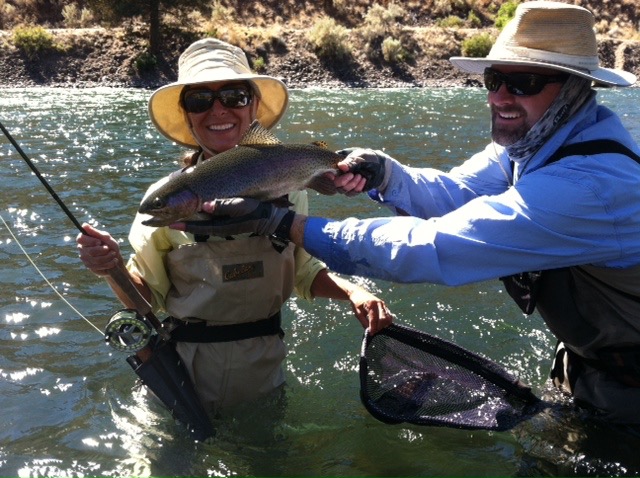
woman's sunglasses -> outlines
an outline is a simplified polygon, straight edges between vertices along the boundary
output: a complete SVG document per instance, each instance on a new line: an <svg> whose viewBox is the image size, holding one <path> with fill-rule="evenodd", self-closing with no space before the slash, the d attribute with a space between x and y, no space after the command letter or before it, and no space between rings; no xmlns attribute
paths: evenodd
<svg viewBox="0 0 640 478"><path fill-rule="evenodd" d="M246 107L251 103L253 96L251 91L245 87L240 86L224 88L216 91L205 89L189 89L183 90L181 101L184 110L188 113L202 113L210 109L217 98L223 107L236 109Z"/></svg>
<svg viewBox="0 0 640 478"><path fill-rule="evenodd" d="M504 83L508 92L513 95L520 96L529 96L539 94L548 83L562 83L566 81L569 75L568 74L549 76L530 73L517 73L505 74L487 67L484 71L484 84L487 90L493 92L497 92L502 84Z"/></svg>

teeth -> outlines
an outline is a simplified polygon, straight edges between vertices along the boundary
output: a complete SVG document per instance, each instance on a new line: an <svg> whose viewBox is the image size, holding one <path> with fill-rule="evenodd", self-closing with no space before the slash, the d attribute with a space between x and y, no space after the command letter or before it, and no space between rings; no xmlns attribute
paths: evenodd
<svg viewBox="0 0 640 478"><path fill-rule="evenodd" d="M232 123L228 123L228 124L215 125L211 125L207 128L214 131L220 131L227 130L233 128L234 125Z"/></svg>
<svg viewBox="0 0 640 478"><path fill-rule="evenodd" d="M500 117L504 118L505 119L514 119L519 117L519 114L515 113L500 113Z"/></svg>

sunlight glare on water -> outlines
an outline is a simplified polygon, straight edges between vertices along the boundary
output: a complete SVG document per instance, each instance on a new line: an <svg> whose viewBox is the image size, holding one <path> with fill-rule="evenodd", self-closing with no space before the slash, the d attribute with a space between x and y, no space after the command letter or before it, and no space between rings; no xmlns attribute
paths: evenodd
<svg viewBox="0 0 640 478"><path fill-rule="evenodd" d="M48 287L4 228L0 228L0 257L6 266L0 271L0 392L4 409L0 419L0 473L4 476L134 476L457 475L533 475L620 474L639 471L637 440L614 430L590 427L564 402L510 431L501 433L382 424L371 417L360 403L357 371L362 332L348 305L319 299L311 303L294 297L283 310L289 355L286 364L288 386L284 399L241 407L215 420L217 436L206 443L194 443L161 405L138 386L124 355L107 347L101 334L87 324ZM153 127L147 116L148 90L5 89L0 92L1 120L78 219L107 230L120 241L125 256L131 253L126 239L132 218L148 184L175 170L182 149L166 140ZM450 169L486 145L489 127L485 92L475 89L402 89L394 90L292 90L288 114L274 132L284 142L326 141L331 149L359 146L379 149L412 166ZM399 320L496 360L542 395L546 391L547 375L554 343L539 316L524 317L508 299L498 281L453 288L425 285L405 285L355 278L362 285L385 299ZM105 282L83 269L75 251L76 230L7 141L0 141L2 215L32 259L65 298L100 329L120 307ZM311 212L332 217L369 217L388 213L365 198L324 197L310 192ZM601 91L602 100L618 109L636 137L640 139L640 91Z"/></svg>

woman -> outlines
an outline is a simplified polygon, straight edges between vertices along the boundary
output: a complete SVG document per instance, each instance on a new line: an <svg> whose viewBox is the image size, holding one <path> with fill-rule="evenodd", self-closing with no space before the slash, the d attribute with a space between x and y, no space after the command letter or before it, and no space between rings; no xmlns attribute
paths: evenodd
<svg viewBox="0 0 640 478"><path fill-rule="evenodd" d="M286 352L280 327L280 308L295 289L304 298L324 297L350 301L358 320L374 334L393 320L383 301L351 283L328 273L325 265L307 254L303 249L290 244L282 250L275 247L268 238L241 234L232 238L198 237L166 227L154 228L141 224L145 217L137 215L128 236L135 253L127 265L131 280L155 309L165 311L178 326L172 336L202 402L210 410L257 398L279 388L284 382L283 362ZM288 101L287 87L274 77L253 74L241 49L216 39L206 39L195 42L180 56L178 81L155 91L150 98L149 109L151 120L161 133L173 141L196 150L185 162L191 164L215 159L215 155L236 146L253 120L257 119L266 128L272 128L285 112ZM80 258L88 269L105 278L126 307L135 308L133 303L109 275L109 270L124 263L117 243L108 233L84 224L86 233L77 237ZM287 195L295 211L304 214L309 210L306 191L297 191ZM148 188L147 195L165 182L166 178Z"/></svg>

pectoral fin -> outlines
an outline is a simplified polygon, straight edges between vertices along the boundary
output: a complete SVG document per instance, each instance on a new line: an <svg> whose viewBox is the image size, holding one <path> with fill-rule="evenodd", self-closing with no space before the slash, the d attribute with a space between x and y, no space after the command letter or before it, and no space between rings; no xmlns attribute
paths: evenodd
<svg viewBox="0 0 640 478"><path fill-rule="evenodd" d="M337 190L332 179L325 174L320 175L316 176L307 184L307 187L316 191L324 195L332 195L336 194Z"/></svg>

